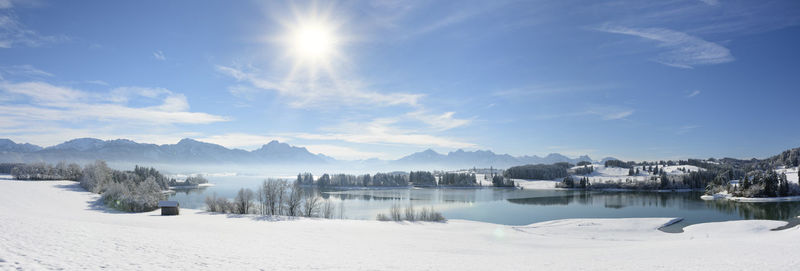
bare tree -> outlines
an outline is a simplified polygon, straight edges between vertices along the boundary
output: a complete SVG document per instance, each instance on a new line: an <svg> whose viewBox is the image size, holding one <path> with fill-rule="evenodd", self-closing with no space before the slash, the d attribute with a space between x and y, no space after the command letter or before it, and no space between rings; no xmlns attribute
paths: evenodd
<svg viewBox="0 0 800 271"><path fill-rule="evenodd" d="M334 217L334 206L330 199L326 199L322 205L321 212L321 217L328 219L330 219Z"/></svg>
<svg viewBox="0 0 800 271"><path fill-rule="evenodd" d="M296 216L300 215L302 199L302 192L299 188L295 186L290 192L286 201L286 214L290 216Z"/></svg>
<svg viewBox="0 0 800 271"><path fill-rule="evenodd" d="M265 189L267 185L266 179L259 187L256 193L256 199L258 203L258 211L260 215L264 215L268 214L268 207L267 209L268 203L268 197L266 189Z"/></svg>
<svg viewBox="0 0 800 271"><path fill-rule="evenodd" d="M341 219L345 219L345 211L344 200L341 200L339 204L338 211L338 218Z"/></svg>
<svg viewBox="0 0 800 271"><path fill-rule="evenodd" d="M239 190L234 201L236 208L236 212L240 214L245 214L249 213L251 205L252 207L253 192L252 190L243 188Z"/></svg>
<svg viewBox="0 0 800 271"><path fill-rule="evenodd" d="M304 211L304 216L309 217L316 216L319 208L321 198L317 196L310 196L305 199L303 207Z"/></svg>
<svg viewBox="0 0 800 271"><path fill-rule="evenodd" d="M279 214L286 214L285 209L285 203L288 197L287 193L288 185L285 180L279 180L274 182L275 186L274 194L277 200L273 203L277 206L274 206L274 214L278 215Z"/></svg>

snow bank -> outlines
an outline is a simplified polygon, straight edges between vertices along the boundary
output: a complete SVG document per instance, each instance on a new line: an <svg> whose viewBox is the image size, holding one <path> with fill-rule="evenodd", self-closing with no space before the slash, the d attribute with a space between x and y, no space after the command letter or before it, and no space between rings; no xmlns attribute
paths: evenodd
<svg viewBox="0 0 800 271"><path fill-rule="evenodd" d="M761 198L737 197L732 196L732 195L727 193L727 191L723 191L725 192L718 193L711 195L702 195L700 198L704 200L728 200L740 202L781 202L796 201L800 201L800 196L775 197Z"/></svg>
<svg viewBox="0 0 800 271"><path fill-rule="evenodd" d="M517 179L512 179L518 186L524 189L544 189L548 190L559 189L555 187L561 180L539 180Z"/></svg>
<svg viewBox="0 0 800 271"><path fill-rule="evenodd" d="M759 198L737 197L727 197L726 199L734 201L743 202L781 202L796 201L800 201L800 196L789 196L785 197L779 197Z"/></svg>
<svg viewBox="0 0 800 271"><path fill-rule="evenodd" d="M787 270L800 265L800 259L785 253L800 250L800 230L796 227L781 231L769 231L786 223L777 221L740 221L700 224L687 227L682 234L661 233L657 228L669 222L670 218L604 219L575 219L544 222L521 227L457 220L446 223L402 223L369 221L306 219L208 214L198 210L183 210L179 216L164 217L155 212L132 214L109 211L97 202L98 196L84 191L74 182L29 182L2 180L0 187L0 269L65 269L158 270L169 269L192 270L290 269L361 270L519 270L545 269L552 270L588 269L639 270L648 269Z"/></svg>

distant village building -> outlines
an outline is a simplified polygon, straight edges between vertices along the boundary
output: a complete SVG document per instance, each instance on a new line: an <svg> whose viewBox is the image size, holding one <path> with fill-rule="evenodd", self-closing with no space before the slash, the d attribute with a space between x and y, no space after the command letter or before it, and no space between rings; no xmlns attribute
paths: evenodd
<svg viewBox="0 0 800 271"><path fill-rule="evenodd" d="M158 206L161 210L161 214L162 216L167 215L179 215L179 203L176 201L159 201Z"/></svg>

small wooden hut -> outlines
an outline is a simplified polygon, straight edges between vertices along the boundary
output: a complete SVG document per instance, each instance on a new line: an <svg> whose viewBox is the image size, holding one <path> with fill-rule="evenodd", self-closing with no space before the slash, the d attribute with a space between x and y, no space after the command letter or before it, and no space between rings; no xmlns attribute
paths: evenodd
<svg viewBox="0 0 800 271"><path fill-rule="evenodd" d="M179 203L176 201L159 201L158 206L161 210L161 214L162 216L167 215L179 215Z"/></svg>

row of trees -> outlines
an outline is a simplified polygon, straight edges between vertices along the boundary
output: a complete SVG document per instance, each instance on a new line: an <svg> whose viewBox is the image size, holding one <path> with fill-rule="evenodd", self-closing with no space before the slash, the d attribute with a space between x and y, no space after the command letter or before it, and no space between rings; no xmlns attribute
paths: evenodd
<svg viewBox="0 0 800 271"><path fill-rule="evenodd" d="M570 163L563 162L550 165L540 164L519 166L511 167L504 171L504 176L508 178L517 179L530 179L551 180L568 176L568 171L571 167Z"/></svg>
<svg viewBox="0 0 800 271"><path fill-rule="evenodd" d="M514 181L508 178L506 178L500 175L494 175L491 180L494 187L515 187L515 185L516 185Z"/></svg>
<svg viewBox="0 0 800 271"><path fill-rule="evenodd" d="M789 182L785 173L779 174L773 170L766 171L753 171L749 172L740 180L738 185L732 185L728 183L722 184L715 183L712 187L708 189L708 193L714 193L725 189L735 196L746 197L780 197L800 195L800 188L797 184ZM797 176L800 178L800 171Z"/></svg>
<svg viewBox="0 0 800 271"><path fill-rule="evenodd" d="M61 162L54 166L49 164L43 163L21 164L6 164L12 166L9 173L16 179L21 180L70 180L75 181L79 179L82 173L82 168L78 165L73 163L68 164Z"/></svg>
<svg viewBox="0 0 800 271"><path fill-rule="evenodd" d="M461 187L476 186L478 185L475 174L467 173L443 173L440 177L438 184L440 186L456 186Z"/></svg>
<svg viewBox="0 0 800 271"><path fill-rule="evenodd" d="M634 162L625 162L618 160L606 160L604 164L605 167L613 167L626 168L630 168L634 166Z"/></svg>
<svg viewBox="0 0 800 271"><path fill-rule="evenodd" d="M563 178L561 182L557 184L557 187L562 188L574 188L587 189L590 185L588 177L581 177L577 183L574 178L571 176L566 176L568 177Z"/></svg>
<svg viewBox="0 0 800 271"><path fill-rule="evenodd" d="M362 175L336 174L330 175L325 173L316 180L313 179L313 175L309 173L298 174L296 184L309 186L314 185L321 187L404 187L409 185L409 176L405 174L387 173L377 173L373 175L366 174Z"/></svg>
<svg viewBox="0 0 800 271"><path fill-rule="evenodd" d="M594 172L594 167L590 165L585 165L584 163L583 167L576 168L574 171L576 175L588 175Z"/></svg>
<svg viewBox="0 0 800 271"><path fill-rule="evenodd" d="M170 185L168 186L195 186L208 183L207 179L201 175L197 175L195 176L189 176L183 181L176 181L175 179L171 179L168 184Z"/></svg>
<svg viewBox="0 0 800 271"><path fill-rule="evenodd" d="M443 172L439 173L438 182L437 176L430 172L424 171L413 171L408 174L396 173L377 173L373 175L368 174L360 175L338 174L324 174L314 181L312 174L308 173L298 174L296 181L297 184L306 186L315 185L322 187L406 187L411 184L421 186L477 186L478 184L474 173L451 173Z"/></svg>
<svg viewBox="0 0 800 271"><path fill-rule="evenodd" d="M287 180L269 179L264 181L255 192L250 189L240 189L235 197L232 201L225 198L218 198L215 193L213 196L207 196L205 200L207 211L212 212L241 214L277 215L334 218L336 208L331 201L312 194L303 193L298 183L290 184ZM344 218L344 208L340 206L339 211L340 218Z"/></svg>
<svg viewBox="0 0 800 271"><path fill-rule="evenodd" d="M437 184L436 178L431 172L425 171L411 171L409 174L409 181L415 186L436 186Z"/></svg>

